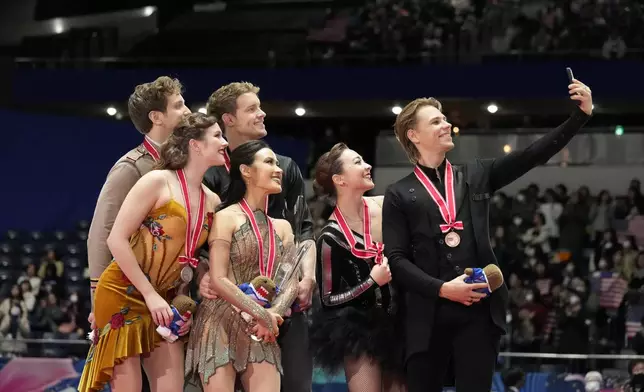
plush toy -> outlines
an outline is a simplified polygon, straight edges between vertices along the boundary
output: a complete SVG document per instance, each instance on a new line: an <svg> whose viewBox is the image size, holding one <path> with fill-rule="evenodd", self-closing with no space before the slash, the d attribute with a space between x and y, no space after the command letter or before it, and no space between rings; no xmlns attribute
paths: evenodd
<svg viewBox="0 0 644 392"><path fill-rule="evenodd" d="M465 274L468 275L465 279L465 283L485 283L489 286L486 288L474 290L481 293L490 294L501 286L504 281L503 274L496 264L490 264L482 269L480 268L465 268Z"/></svg>
<svg viewBox="0 0 644 392"><path fill-rule="evenodd" d="M173 319L168 327L162 326L157 326L157 332L166 340L170 342L175 342L179 337L179 330L186 320L191 317L196 310L196 302L186 295L177 295L172 302L171 307L173 314Z"/></svg>
<svg viewBox="0 0 644 392"><path fill-rule="evenodd" d="M243 283L238 286L243 292L264 308L270 308L272 302L276 295L277 291L275 283L270 278L263 276L258 276L249 283Z"/></svg>

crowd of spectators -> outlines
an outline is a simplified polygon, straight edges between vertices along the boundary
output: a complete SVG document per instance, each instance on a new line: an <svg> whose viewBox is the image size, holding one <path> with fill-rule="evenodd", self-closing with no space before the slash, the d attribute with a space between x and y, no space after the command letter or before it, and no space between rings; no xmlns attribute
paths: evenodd
<svg viewBox="0 0 644 392"><path fill-rule="evenodd" d="M350 12L329 12L323 35L313 31L309 38L313 57L332 62L340 57L347 61L365 61L383 63L452 61L467 62L491 54L495 55L566 51L582 51L594 57L623 58L629 49L644 49L644 37L637 28L644 20L644 4L628 0L536 0L528 1L506 0L485 1L473 0L438 0L429 2L417 0L366 0L364 5Z"/></svg>
<svg viewBox="0 0 644 392"><path fill-rule="evenodd" d="M85 356L87 348L86 344L60 344L59 340L67 340L74 341L83 340L89 328L87 317L89 313L89 290L86 254L86 222L82 222L78 231L72 233L56 232L48 234L36 231L29 233L7 232L0 241L0 353L11 356L16 355L63 357L70 355ZM53 339L53 343L34 342L22 339Z"/></svg>

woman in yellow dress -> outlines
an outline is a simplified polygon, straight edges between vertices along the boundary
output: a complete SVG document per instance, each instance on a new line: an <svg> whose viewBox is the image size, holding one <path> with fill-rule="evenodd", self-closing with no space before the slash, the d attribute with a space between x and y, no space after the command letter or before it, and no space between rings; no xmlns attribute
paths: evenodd
<svg viewBox="0 0 644 392"><path fill-rule="evenodd" d="M281 192L282 171L275 155L264 141L250 141L236 148L231 155L230 175L231 179L228 195L216 214L214 229L208 240L210 247L210 269L211 283L220 298L212 300L205 299L199 306L189 340L186 358L186 376L199 376L205 392L233 392L238 373L246 392L280 392L281 355L275 339L278 333L278 327L294 302L297 292L297 279L290 279L280 287L277 295L269 308L262 307L237 287L260 276L273 277L273 272L293 261L293 233L288 220L266 218L265 203L268 195ZM245 321L239 310L251 315L256 324Z"/></svg>
<svg viewBox="0 0 644 392"><path fill-rule="evenodd" d="M106 243L115 259L100 276L95 295L95 319L98 330L88 355L79 386L81 392L102 390L107 383L117 392L142 391L141 361L148 377L152 392L174 392L184 390L184 346L180 339L170 344L156 331L158 326L168 326L174 317L169 303L190 280L197 263L194 253L206 240L210 232L216 206L220 203L219 197L202 185L203 175L210 166L223 166L226 143L215 118L195 112L186 117L162 147L158 167L162 170L153 170L140 179L125 198ZM179 334L186 335L192 322L189 318Z"/></svg>

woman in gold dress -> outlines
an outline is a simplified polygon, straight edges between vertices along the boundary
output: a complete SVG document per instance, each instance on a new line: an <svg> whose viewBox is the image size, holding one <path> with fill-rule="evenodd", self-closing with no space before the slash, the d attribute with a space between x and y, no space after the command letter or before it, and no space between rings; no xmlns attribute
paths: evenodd
<svg viewBox="0 0 644 392"><path fill-rule="evenodd" d="M79 391L100 391L109 382L113 391L142 391L141 360L149 380L152 392L174 392L183 390L184 378L184 344L179 340L168 344L156 330L157 326L168 326L174 317L169 303L191 277L196 263L193 252L205 242L210 232L216 206L220 203L219 197L200 184L208 167L224 164L224 152L227 144L215 119L199 113L194 113L185 118L163 146L160 153L159 170L153 170L140 179L125 198L106 243L115 259L100 276L95 295L95 320L98 330L94 337L79 384ZM192 319L188 318L179 333L185 335L189 330Z"/></svg>
<svg viewBox="0 0 644 392"><path fill-rule="evenodd" d="M233 391L238 373L246 392L280 392L281 359L279 346L275 343L279 325L295 300L297 292L296 280L291 279L280 290L269 308L264 308L243 292L237 285L250 282L258 276L270 276L275 267L288 262L294 246L292 230L287 220L266 218L265 207L267 195L281 192L282 171L275 155L264 141L250 141L236 148L231 154L230 185L228 196L216 214L214 229L209 237L211 285L221 298L211 300L205 299L198 308L188 345L186 360L186 376L200 377L205 392ZM247 313L257 322L249 323L244 320L239 311Z"/></svg>

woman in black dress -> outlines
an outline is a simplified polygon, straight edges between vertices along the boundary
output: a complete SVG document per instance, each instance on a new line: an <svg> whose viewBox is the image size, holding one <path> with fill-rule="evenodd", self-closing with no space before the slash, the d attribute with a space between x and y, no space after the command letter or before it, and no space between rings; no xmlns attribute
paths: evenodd
<svg viewBox="0 0 644 392"><path fill-rule="evenodd" d="M364 197L364 193L372 189L374 184L371 178L371 166L363 161L362 157L342 143L338 143L319 159L316 166L315 185L320 192L336 198L336 207L321 232L317 240L318 263L317 278L322 306L314 314L310 332L312 349L316 363L328 372L334 373L341 368L345 371L349 392L369 392L394 391L404 389L399 376L402 357L400 338L396 331L394 320L395 306L388 263L383 254L381 222L382 197Z"/></svg>

